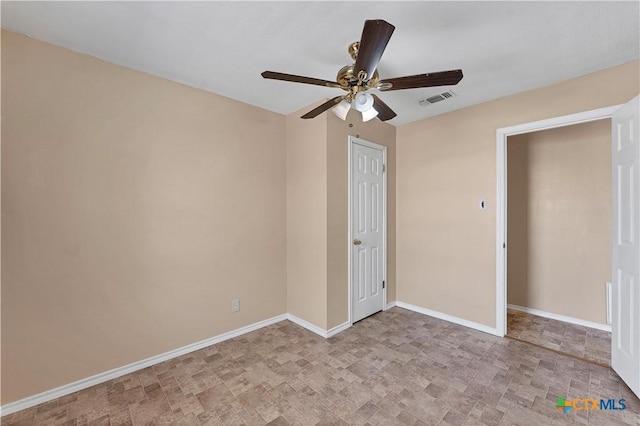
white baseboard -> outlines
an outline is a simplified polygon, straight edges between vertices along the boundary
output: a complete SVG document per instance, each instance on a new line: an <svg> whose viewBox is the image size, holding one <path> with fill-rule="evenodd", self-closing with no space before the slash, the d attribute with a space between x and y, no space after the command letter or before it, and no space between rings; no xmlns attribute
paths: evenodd
<svg viewBox="0 0 640 426"><path fill-rule="evenodd" d="M522 307L517 305L508 304L506 308L518 311L523 312L542 317L556 320L600 330L605 331L611 332L611 325L593 322L563 315L551 313L531 308L526 307Z"/></svg>
<svg viewBox="0 0 640 426"><path fill-rule="evenodd" d="M11 414L93 386L186 354L247 333L287 319L304 328L324 338L329 338L351 327L351 323L346 322L330 329L326 330L291 314L287 313L277 316L228 332L170 351L121 367L117 368L47 391L4 405L0 407L0 416ZM386 309L390 309L396 306L488 333L497 335L496 330L481 324L399 301L387 303Z"/></svg>
<svg viewBox="0 0 640 426"><path fill-rule="evenodd" d="M324 338L329 338L352 326L349 322L346 322L330 329L326 330L309 322L298 317L292 314L286 314L287 319L304 328Z"/></svg>
<svg viewBox="0 0 640 426"><path fill-rule="evenodd" d="M347 322L344 323L327 330L326 335L327 338L331 337L351 327L353 325L347 321Z"/></svg>
<svg viewBox="0 0 640 426"><path fill-rule="evenodd" d="M121 367L117 368L47 391L10 403L4 405L0 407L0 416L11 414L93 386L107 381L154 365L215 344L247 333L287 319L287 314L283 314L218 335L214 337L197 342Z"/></svg>
<svg viewBox="0 0 640 426"><path fill-rule="evenodd" d="M395 306L402 308L447 321L483 332L497 336L503 337L496 328L494 328L475 322L443 313L435 311L425 308L403 302L397 301Z"/></svg>
<svg viewBox="0 0 640 426"><path fill-rule="evenodd" d="M309 322L287 312L286 318L290 321L318 335L326 338L326 330Z"/></svg>
<svg viewBox="0 0 640 426"><path fill-rule="evenodd" d="M325 330L296 316L292 314L287 314L287 319L306 329L315 333L322 337L327 338L331 337L351 327L352 325L349 321L346 322L330 329L329 330ZM384 310L390 309L396 306L396 302L394 301L387 304Z"/></svg>

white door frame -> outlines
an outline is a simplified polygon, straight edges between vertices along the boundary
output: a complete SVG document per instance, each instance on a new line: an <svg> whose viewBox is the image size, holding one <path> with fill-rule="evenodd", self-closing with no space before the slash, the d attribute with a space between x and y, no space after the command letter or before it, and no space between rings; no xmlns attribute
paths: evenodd
<svg viewBox="0 0 640 426"><path fill-rule="evenodd" d="M348 324L353 325L352 316L353 305L352 296L352 253L353 245L352 222L352 148L354 144L357 144L382 151L383 157L383 240L383 249L384 253L383 264L383 280L386 282L383 290L383 310L387 310L387 290L388 286L387 271L387 179L387 147L353 136L348 136L348 234L347 238L348 256Z"/></svg>
<svg viewBox="0 0 640 426"><path fill-rule="evenodd" d="M507 252L506 248L507 236L507 195L506 191L507 179L507 152L506 147L507 137L532 132L574 125L604 119L611 118L614 112L622 106L621 104L588 111L537 121L497 129L496 135L497 157L497 190L496 231L496 330L498 336L505 336L507 332L507 277L506 273L507 261Z"/></svg>

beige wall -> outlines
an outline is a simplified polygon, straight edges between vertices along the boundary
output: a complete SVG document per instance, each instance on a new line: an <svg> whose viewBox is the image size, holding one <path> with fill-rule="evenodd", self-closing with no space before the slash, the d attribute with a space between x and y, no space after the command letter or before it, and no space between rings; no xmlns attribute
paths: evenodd
<svg viewBox="0 0 640 426"><path fill-rule="evenodd" d="M328 329L348 321L348 252L349 248L348 243L348 136L352 135L387 147L387 298L387 302L395 301L395 186L395 151L396 127L376 119L363 123L359 112L351 110L345 121L341 120L332 113L327 114L328 124L327 167L328 208L327 227L327 304Z"/></svg>
<svg viewBox="0 0 640 426"><path fill-rule="evenodd" d="M495 245L496 225L495 207L496 199L496 129L503 127L624 103L639 94L639 65L637 61L546 87L506 97L399 127L397 133L397 300L495 327L495 301L496 273ZM484 211L477 209L480 198L488 201L489 209Z"/></svg>
<svg viewBox="0 0 640 426"><path fill-rule="evenodd" d="M327 330L348 321L348 152L348 135L354 135L387 146L388 178L388 258L387 262L389 287L387 301L395 301L395 127L377 120L362 123L360 113L350 112L346 121L341 120L329 111L311 120L301 120L300 116L323 101L287 115L287 306L288 312L321 328Z"/></svg>
<svg viewBox="0 0 640 426"><path fill-rule="evenodd" d="M2 32L2 405L7 403L229 331L286 312L286 218L285 117L226 98L140 73L8 32ZM229 303L234 296L241 299L241 311L232 315Z"/></svg>
<svg viewBox="0 0 640 426"><path fill-rule="evenodd" d="M300 119L300 116L317 105L313 105L286 116L287 223L287 312L324 329L327 327L327 194L327 128L326 113L312 119Z"/></svg>
<svg viewBox="0 0 640 426"><path fill-rule="evenodd" d="M600 323L606 323L605 282L610 281L611 271L611 177L610 173L611 121L607 119L512 137L507 142L508 186L507 195L508 303Z"/></svg>

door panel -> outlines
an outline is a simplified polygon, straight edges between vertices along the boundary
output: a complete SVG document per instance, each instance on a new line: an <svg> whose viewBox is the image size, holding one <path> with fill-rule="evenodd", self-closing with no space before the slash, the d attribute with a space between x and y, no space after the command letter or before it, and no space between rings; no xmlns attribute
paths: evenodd
<svg viewBox="0 0 640 426"><path fill-rule="evenodd" d="M358 291L357 302L361 302L366 300L366 288L367 266L367 254L365 249L358 249L357 266L358 264L358 277L357 275L358 283Z"/></svg>
<svg viewBox="0 0 640 426"><path fill-rule="evenodd" d="M362 206L366 206L366 194L367 190L365 182L358 182L358 202L357 207L358 223L357 232L362 234L366 233L366 209Z"/></svg>
<svg viewBox="0 0 640 426"><path fill-rule="evenodd" d="M613 290L612 356L611 363L612 367L636 395L640 396L640 232L640 150L640 142L638 138L640 119L640 97L636 97L612 116L612 199L612 248Z"/></svg>
<svg viewBox="0 0 640 426"><path fill-rule="evenodd" d="M383 309L384 296L382 284L384 279L384 216L383 151L353 142L352 147L351 183L352 187L352 237L354 241L352 251L352 321L355 322Z"/></svg>

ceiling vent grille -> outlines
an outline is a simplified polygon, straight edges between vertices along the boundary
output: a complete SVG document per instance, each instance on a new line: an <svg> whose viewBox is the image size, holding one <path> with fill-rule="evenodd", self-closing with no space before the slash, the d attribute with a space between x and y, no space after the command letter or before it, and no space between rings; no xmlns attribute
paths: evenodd
<svg viewBox="0 0 640 426"><path fill-rule="evenodd" d="M423 99L422 99L418 101L419 105L424 106L436 103L455 96L457 95L452 91L450 90L440 94Z"/></svg>

